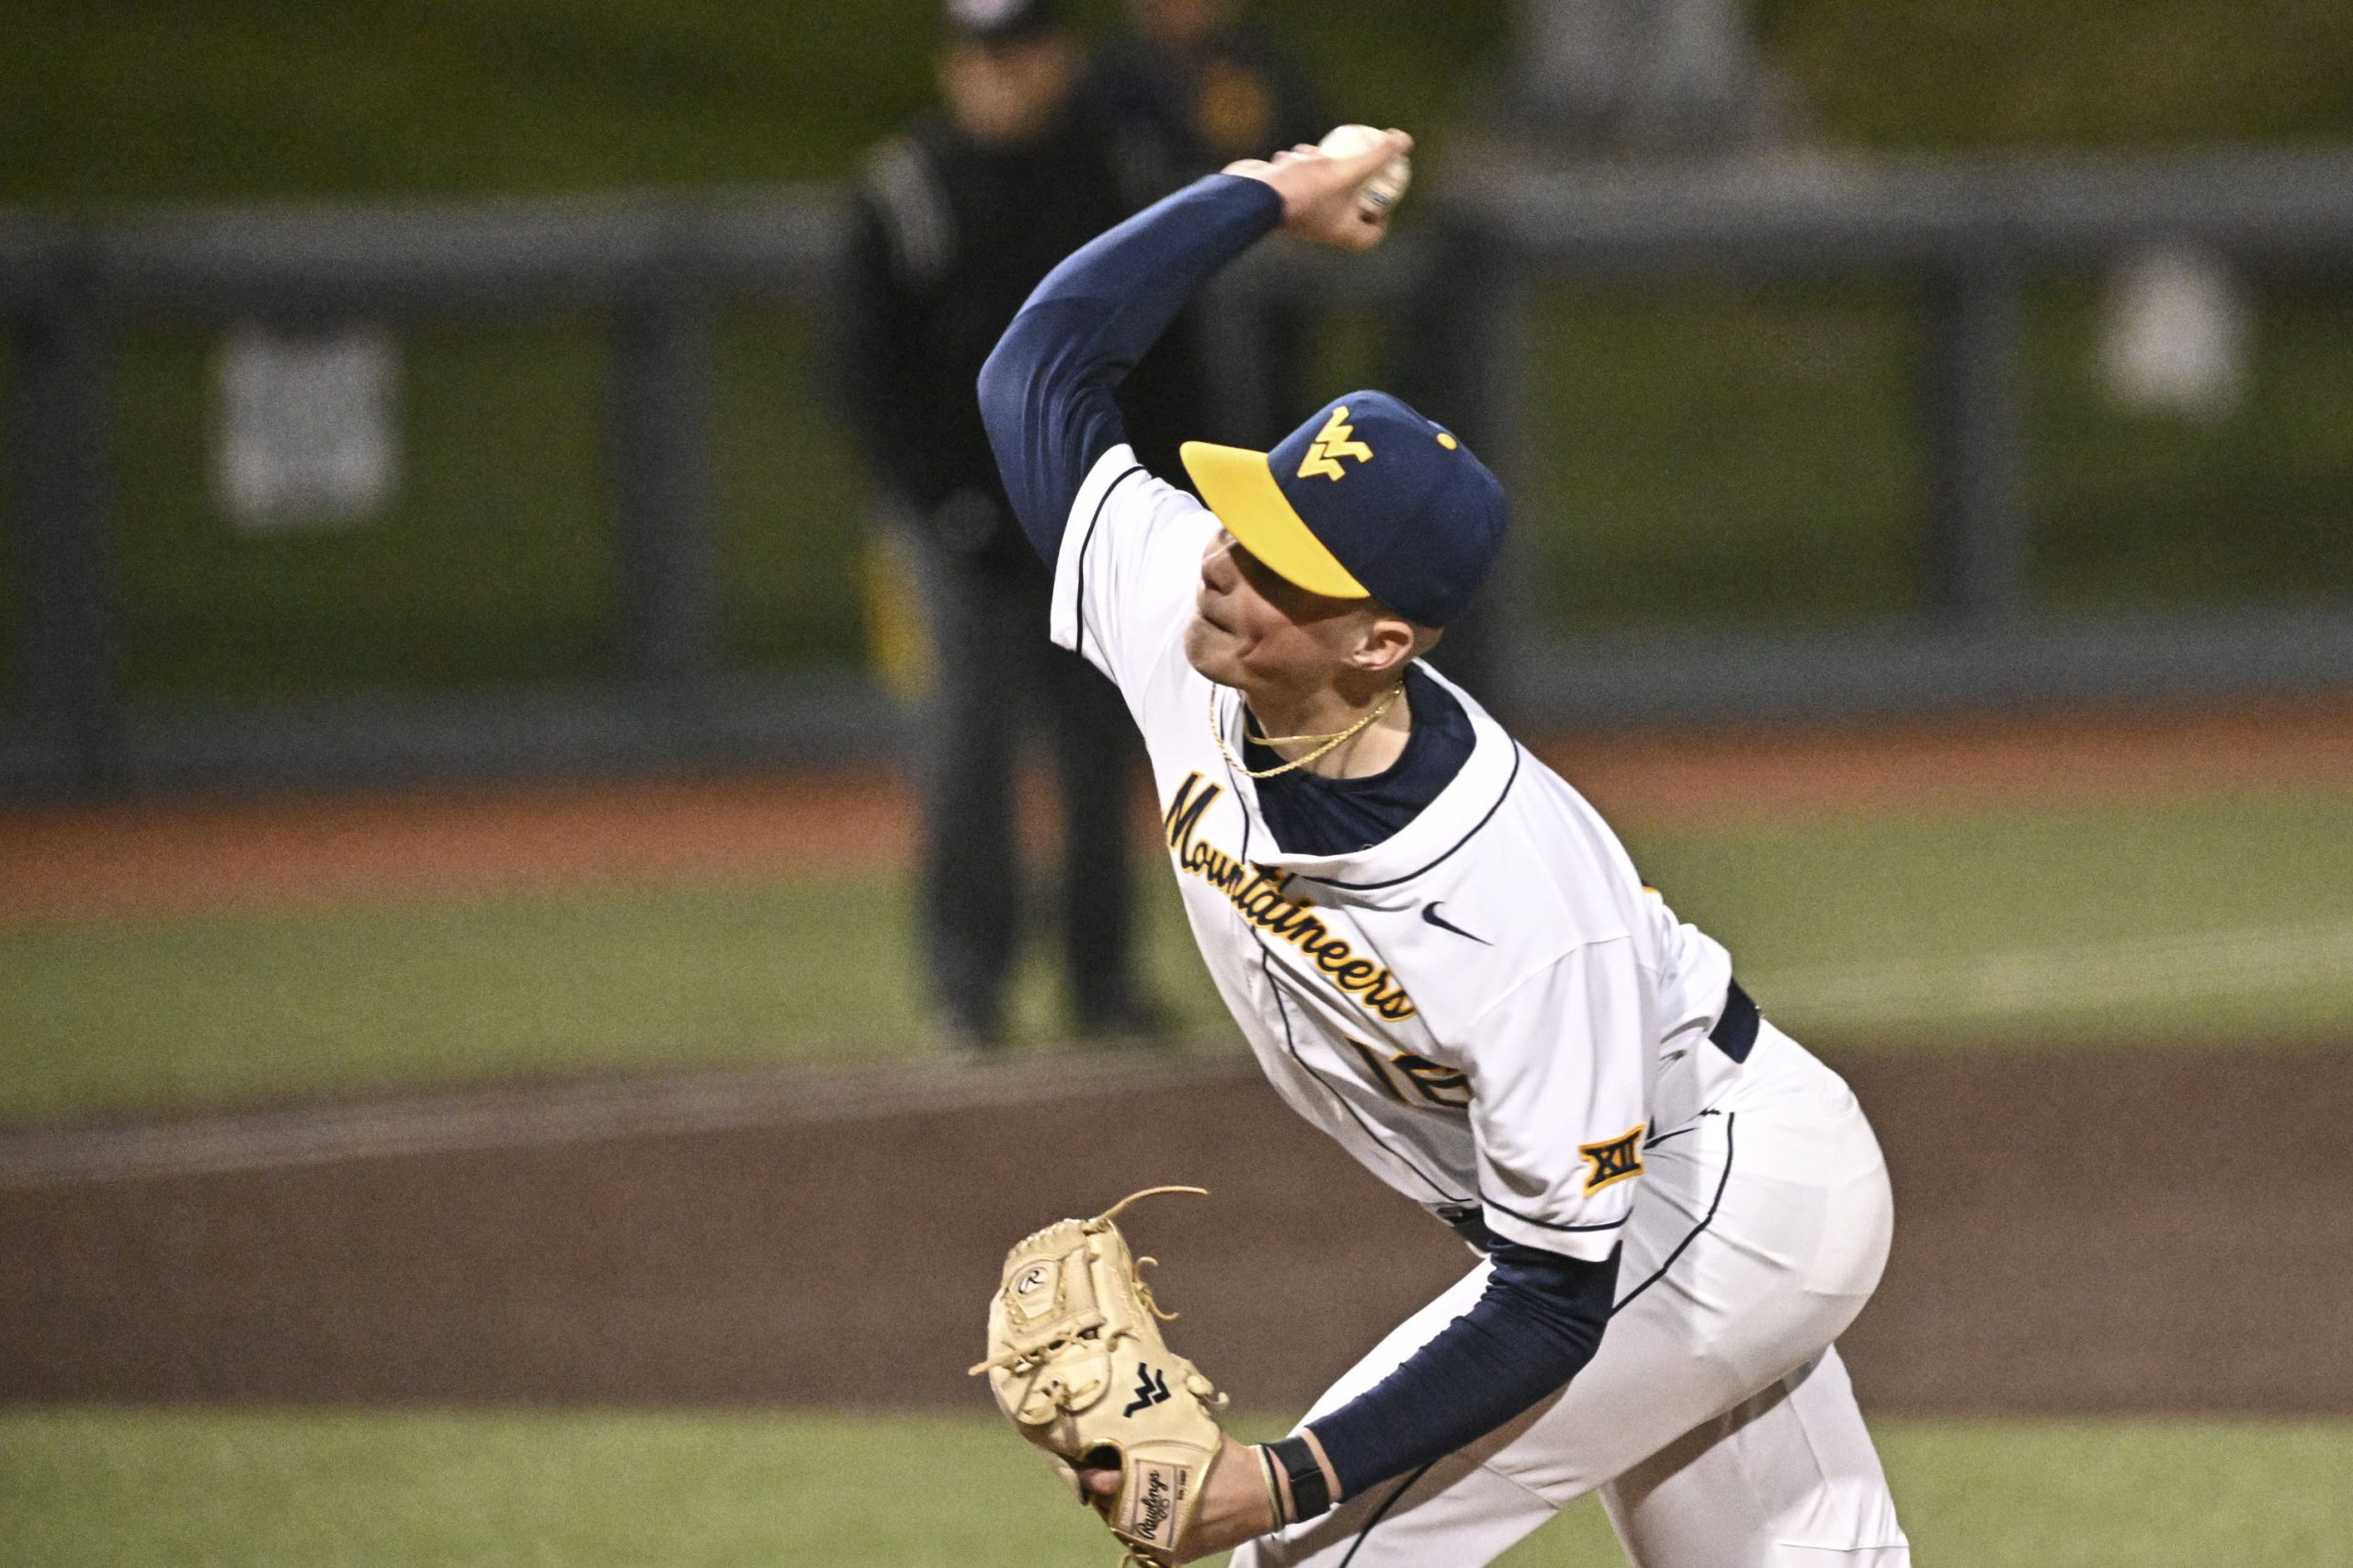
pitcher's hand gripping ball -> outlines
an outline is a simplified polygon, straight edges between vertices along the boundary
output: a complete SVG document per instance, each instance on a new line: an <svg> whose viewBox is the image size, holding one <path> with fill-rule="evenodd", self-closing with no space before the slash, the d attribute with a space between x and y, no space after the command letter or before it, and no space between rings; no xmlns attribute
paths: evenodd
<svg viewBox="0 0 2353 1568"><path fill-rule="evenodd" d="M1370 176L1358 193L1358 207L1374 217L1387 214L1404 196L1411 182L1411 165L1409 156L1400 153ZM1383 139L1383 133L1370 125L1351 123L1340 125L1326 134L1318 144L1321 151L1335 157L1351 157L1366 151Z"/></svg>
<svg viewBox="0 0 2353 1568"><path fill-rule="evenodd" d="M1198 1504L1223 1435L1215 1415L1225 1401L1190 1362L1168 1350L1158 1324L1176 1315L1161 1311L1139 1269L1154 1259L1135 1259L1114 1218L1136 1199L1157 1193L1207 1193L1197 1187L1163 1187L1133 1194L1094 1219L1060 1221L1031 1234L1010 1249L988 1316L990 1357L971 1370L987 1374L995 1401L1024 1437L1047 1451L1075 1491L1077 1468L1119 1469L1121 1485L1115 1496L1094 1504L1133 1557L1156 1564L1169 1563Z"/></svg>

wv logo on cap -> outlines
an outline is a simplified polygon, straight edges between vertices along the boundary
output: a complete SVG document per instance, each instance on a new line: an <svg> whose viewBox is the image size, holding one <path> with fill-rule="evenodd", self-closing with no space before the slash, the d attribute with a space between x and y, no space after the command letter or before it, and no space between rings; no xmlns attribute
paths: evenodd
<svg viewBox="0 0 2353 1568"><path fill-rule="evenodd" d="M1370 447L1354 439L1347 405L1335 405L1323 427L1313 439L1296 474L1301 479L1320 475L1336 481L1344 477L1345 471L1338 459L1349 456L1368 464L1374 455Z"/></svg>

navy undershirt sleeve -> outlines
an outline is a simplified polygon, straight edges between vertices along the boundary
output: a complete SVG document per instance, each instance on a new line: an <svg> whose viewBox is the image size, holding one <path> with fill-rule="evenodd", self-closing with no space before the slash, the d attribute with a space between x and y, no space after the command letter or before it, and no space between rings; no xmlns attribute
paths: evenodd
<svg viewBox="0 0 2353 1568"><path fill-rule="evenodd" d="M1105 452L1127 439L1112 391L1213 272L1279 226L1283 210L1279 195L1263 180L1217 174L1195 182L1091 241L1049 273L1005 333L979 375L981 411L1008 496L1032 544L1051 564L1084 479Z"/></svg>
<svg viewBox="0 0 2353 1568"><path fill-rule="evenodd" d="M1601 1263L1574 1259L1517 1244L1499 1243L1493 1248L1494 1268L1482 1298L1372 1388L1312 1425L1347 1496L1425 1466L1492 1432L1568 1383L1596 1353L1611 1312L1619 1265L1616 1249Z"/></svg>

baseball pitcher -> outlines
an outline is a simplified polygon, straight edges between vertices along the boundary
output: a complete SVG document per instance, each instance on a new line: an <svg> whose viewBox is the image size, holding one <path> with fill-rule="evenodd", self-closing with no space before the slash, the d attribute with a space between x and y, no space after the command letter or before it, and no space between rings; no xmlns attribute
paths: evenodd
<svg viewBox="0 0 2353 1568"><path fill-rule="evenodd" d="M1357 391L1326 403L1268 453L1188 443L1181 455L1200 501L1138 466L1111 390L1208 277L1274 229L1354 250L1382 237L1388 208L1363 197L1411 146L1394 131L1351 154L1304 147L1204 178L1089 243L1039 287L982 371L979 398L1010 499L1054 574L1050 634L1111 676L1148 744L1167 852L1206 965L1276 1091L1392 1187L1464 1235L1482 1260L1337 1382L1287 1439L1252 1450L1205 1425L1201 1465L1167 1461L1140 1488L1085 1451L1072 1458L1084 1495L1135 1498L1122 1538L1157 1562L1240 1547L1244 1568L1486 1563L1580 1494L1597 1490L1630 1557L1643 1568L1908 1564L1908 1547L1834 1343L1874 1290L1890 1244L1891 1195L1877 1142L1845 1083L1757 1013L1720 944L1677 918L1586 801L1425 661L1495 562L1506 513L1499 483L1452 432L1388 394ZM1084 1343L1094 1356L1143 1313L1108 1218L1043 1233L1007 1267L1001 1400L1031 1399L1042 1431L1080 1376L1144 1390L1119 1408L1165 1420L1159 1391L1206 1380L1130 1369L1049 1375L1050 1356Z"/></svg>

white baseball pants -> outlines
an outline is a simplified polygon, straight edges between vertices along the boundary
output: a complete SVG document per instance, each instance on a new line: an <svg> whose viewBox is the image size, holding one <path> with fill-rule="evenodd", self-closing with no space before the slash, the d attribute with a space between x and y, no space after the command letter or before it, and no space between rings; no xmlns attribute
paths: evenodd
<svg viewBox="0 0 2353 1568"><path fill-rule="evenodd" d="M1618 1308L1594 1359L1558 1396L1424 1472L1376 1485L1324 1515L1242 1548L1234 1568L1465 1568L1490 1562L1577 1497L1595 1489L1636 1568L1906 1568L1911 1558L1876 1454L1833 1343L1859 1312L1881 1277L1892 1233L1892 1198L1877 1142L1844 1081L1767 1022L1735 1088L1691 1127L1652 1144L1623 1242ZM1370 1387L1480 1298L1489 1269L1483 1262L1398 1328L1319 1399L1307 1422Z"/></svg>

